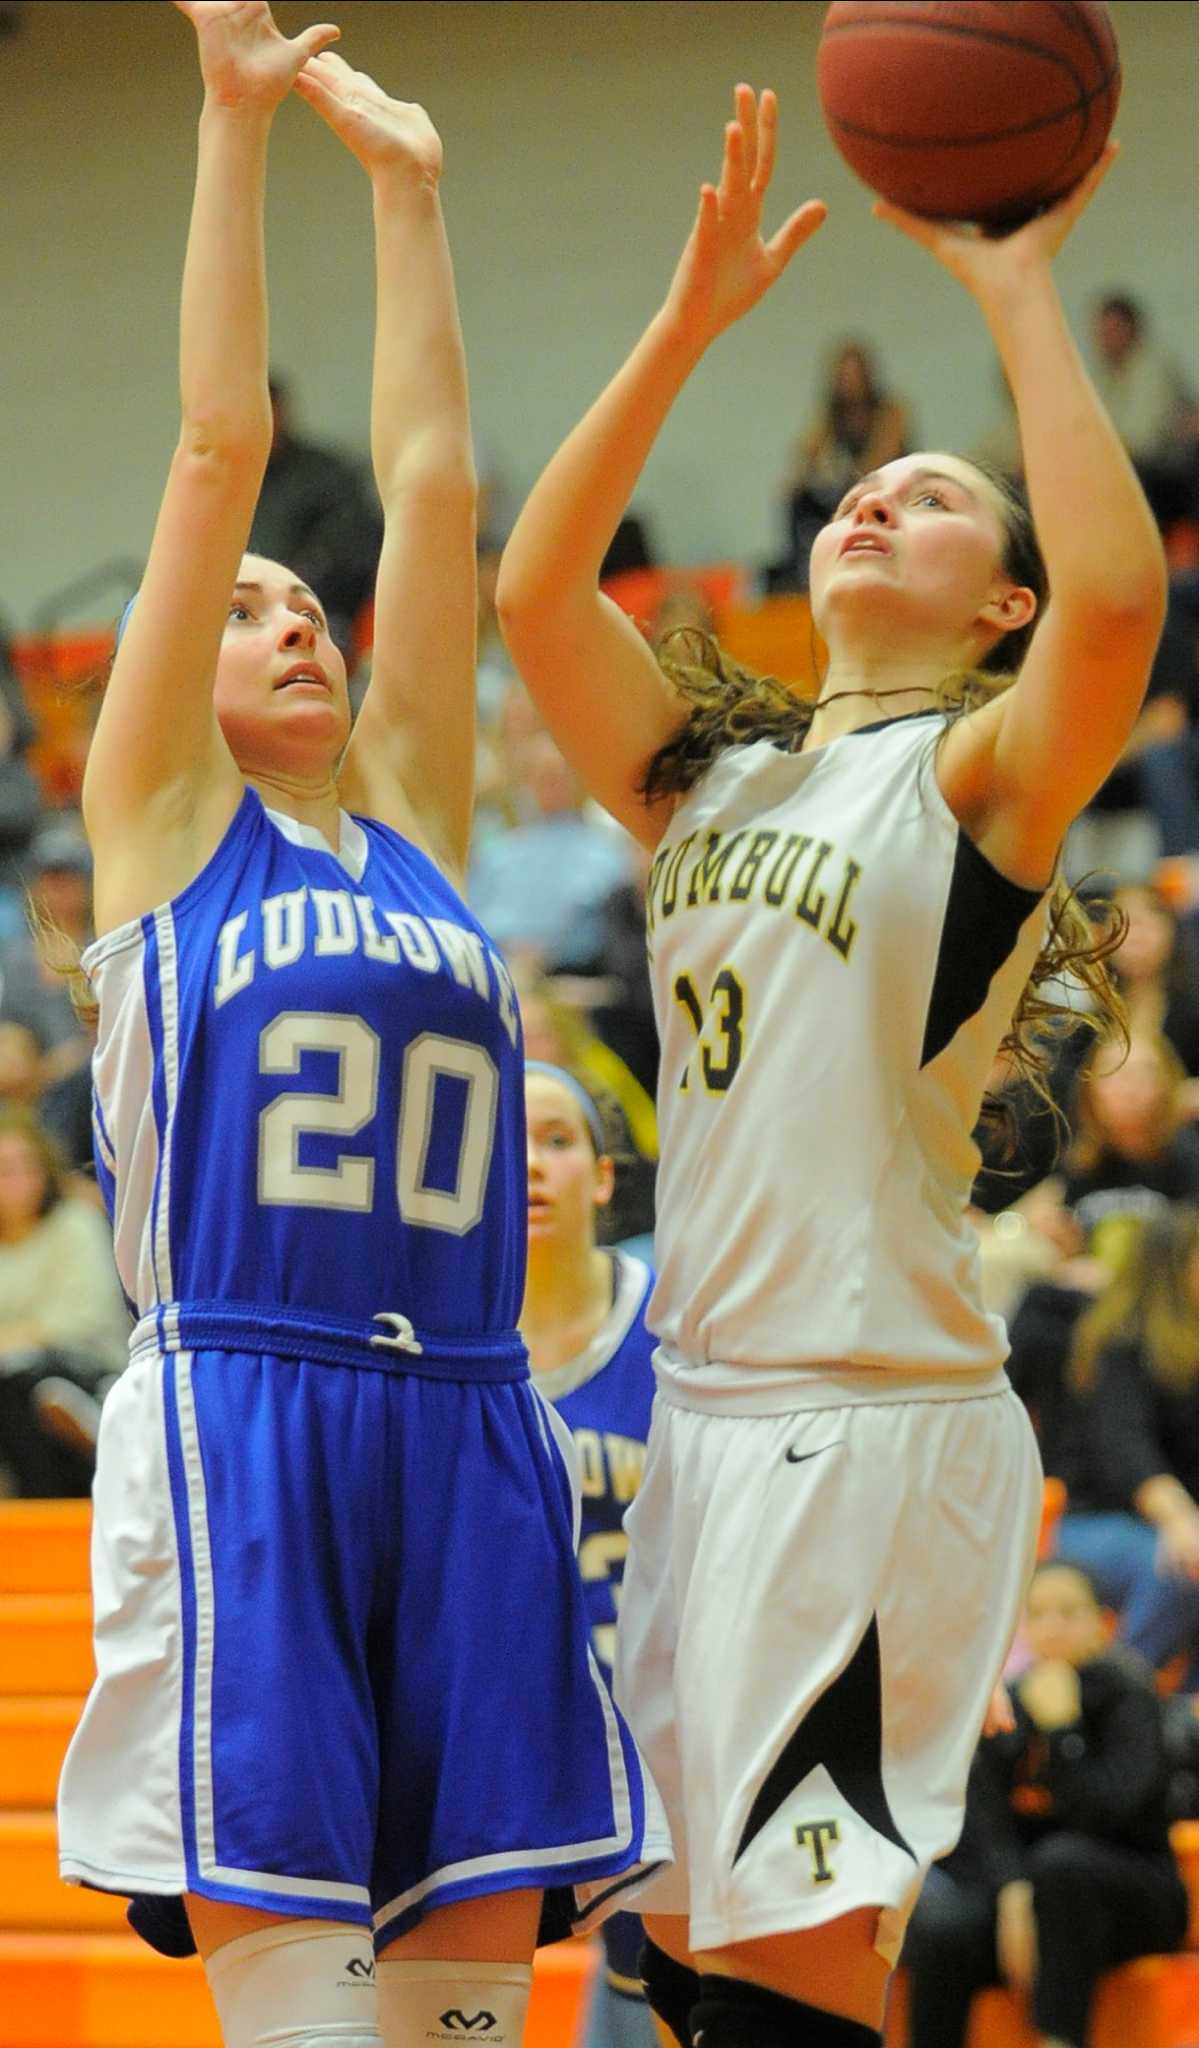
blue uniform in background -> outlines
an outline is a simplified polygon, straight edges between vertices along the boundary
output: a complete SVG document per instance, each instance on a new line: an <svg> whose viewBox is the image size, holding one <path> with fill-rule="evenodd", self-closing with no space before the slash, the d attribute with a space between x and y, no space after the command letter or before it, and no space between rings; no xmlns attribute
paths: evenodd
<svg viewBox="0 0 1199 2048"><path fill-rule="evenodd" d="M96 1146L123 1286L136 1318L130 1364L105 1406L98 1457L93 1567L98 1676L65 1764L60 1796L60 1866L69 1880L166 1900L189 1890L285 1913L374 1924L379 1946L448 1900L526 1886L570 1887L580 1921L670 1851L654 1793L593 1660L572 1546L579 1513L566 1434L532 1385L516 1322L524 1285L526 1178L521 1033L510 977L482 930L430 858L386 826L342 816L340 849L247 793L206 869L170 904L101 938L84 958L101 1007L94 1071Z"/></svg>
<svg viewBox="0 0 1199 2048"><path fill-rule="evenodd" d="M620 1590L628 1544L622 1521L642 1479L655 1387L651 1358L656 1344L644 1321L654 1275L640 1259L618 1250L613 1255L613 1299L611 1312L585 1350L561 1367L537 1375L537 1383L571 1431L580 1469L581 1519L579 1558L595 1650L607 1680L611 1682ZM620 1911L603 1923L607 1984L625 2007L637 1999L639 2010L624 2016L606 2000L597 2007L589 2037L590 2046L610 2038L653 2041L652 2021L642 1997L637 1963L644 1932L636 1915Z"/></svg>

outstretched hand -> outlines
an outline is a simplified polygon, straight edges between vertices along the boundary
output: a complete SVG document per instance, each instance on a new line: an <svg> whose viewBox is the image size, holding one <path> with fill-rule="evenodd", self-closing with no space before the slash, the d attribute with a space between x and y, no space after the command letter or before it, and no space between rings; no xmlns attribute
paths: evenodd
<svg viewBox="0 0 1199 2048"><path fill-rule="evenodd" d="M391 164L407 164L431 186L437 183L442 165L442 142L423 107L390 98L368 74L354 69L339 56L326 52L313 56L295 79L295 90L320 115L371 174Z"/></svg>
<svg viewBox="0 0 1199 2048"><path fill-rule="evenodd" d="M827 215L824 203L812 199L796 210L768 242L762 240L761 213L775 163L778 112L776 95L768 89L758 98L751 87L739 84L735 92L736 118L727 124L720 186L702 185L696 222L672 282L666 308L688 337L703 347L752 307L776 281L799 248L815 233Z"/></svg>
<svg viewBox="0 0 1199 2048"><path fill-rule="evenodd" d="M174 4L191 22L197 33L202 75L208 96L222 106L241 110L253 108L269 112L283 100L306 63L339 37L340 29L332 24L318 24L289 40L275 26L267 0L174 0Z"/></svg>
<svg viewBox="0 0 1199 2048"><path fill-rule="evenodd" d="M1007 234L992 235L975 225L932 220L879 200L872 208L875 217L899 229L929 251L974 297L984 296L989 285L1025 273L1031 264L1046 263L1057 253L1106 176L1119 153L1119 144L1110 141L1089 173L1066 196L1050 208Z"/></svg>

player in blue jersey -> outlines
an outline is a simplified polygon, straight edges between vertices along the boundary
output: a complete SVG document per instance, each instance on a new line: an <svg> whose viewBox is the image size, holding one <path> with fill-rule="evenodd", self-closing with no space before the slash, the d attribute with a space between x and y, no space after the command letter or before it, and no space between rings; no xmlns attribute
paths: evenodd
<svg viewBox="0 0 1199 2048"><path fill-rule="evenodd" d="M614 1662L617 1609L628 1544L622 1521L641 1480L653 1401L652 1339L644 1321L653 1275L641 1259L596 1244L598 1218L612 1200L616 1168L604 1114L583 1082L563 1068L532 1060L526 1063L526 1108L528 1139L528 1268L520 1325L538 1387L553 1403L572 1434L580 1468L581 1520L579 1555L596 1656L609 1682ZM620 1911L602 1924L606 1967L599 1980L587 2038L589 2048L654 2048L654 2022L642 1992L638 1964L643 1935L639 1917Z"/></svg>
<svg viewBox="0 0 1199 2048"><path fill-rule="evenodd" d="M601 562L660 427L706 350L763 296L825 215L810 201L767 240L760 229L776 151L776 101L738 86L718 185L707 184L668 295L622 367L554 457L509 536L496 597L508 644L556 738L594 794L654 852L647 895L652 974L661 1045L654 1331L657 1396L643 1482L627 1519L630 1545L618 1632L615 1688L658 1779L675 1831L676 1862L644 1895L647 1993L682 2041L708 2048L878 2048L888 1976L924 1872L957 1838L971 1753L1022 1602L1042 1487L1028 1421L1003 1374L1007 1335L984 1306L968 1202L979 1154L971 1138L999 1046L1035 1068L1062 968L1111 1010L1099 944L1056 874L1064 832L1116 762L1138 715L1164 610L1166 570L1149 507L1068 333L1051 262L1111 162L1110 153L1062 203L1001 239L878 209L928 250L974 297L1002 360L1018 410L1032 514L971 463L944 451L906 455L857 480L812 549L812 608L829 666L814 704L744 672L706 636L689 634L658 656L598 587Z"/></svg>
<svg viewBox="0 0 1199 2048"><path fill-rule="evenodd" d="M598 1916L668 1849L655 1796L594 1663L573 1547L578 1501L568 1434L532 1385L517 1324L524 1283L526 1175L520 1030L511 980L460 896L471 810L475 492L460 333L438 195L441 145L428 119L328 53L329 26L284 40L264 4L182 4L198 35L205 94L181 314L182 426L142 583L117 652L84 779L99 937L83 961L98 998L95 1141L124 1289L137 1320L129 1365L104 1410L96 1475L93 1566L97 1678L66 1761L60 1793L60 1864L67 1879L133 1896L135 1922L163 1948L201 1952L228 2048L394 2048L463 2031L495 2048L520 2041L543 1890L568 1895L577 1925ZM270 441L263 244L264 167L273 112L293 85L366 167L372 187L379 270L371 451L385 515L371 684L352 733L344 670L318 598L284 566L243 553Z"/></svg>

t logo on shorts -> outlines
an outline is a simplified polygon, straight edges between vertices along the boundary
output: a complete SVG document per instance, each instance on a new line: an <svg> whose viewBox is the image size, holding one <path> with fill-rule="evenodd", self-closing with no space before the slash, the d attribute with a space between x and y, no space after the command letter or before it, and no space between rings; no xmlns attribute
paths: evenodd
<svg viewBox="0 0 1199 2048"><path fill-rule="evenodd" d="M823 1884L834 1880L835 1874L829 1865L826 1852L828 1845L839 1842L839 1822L835 1819L804 1823L795 1829L797 1843L801 1846L808 1845L812 1861L812 1880L814 1884Z"/></svg>

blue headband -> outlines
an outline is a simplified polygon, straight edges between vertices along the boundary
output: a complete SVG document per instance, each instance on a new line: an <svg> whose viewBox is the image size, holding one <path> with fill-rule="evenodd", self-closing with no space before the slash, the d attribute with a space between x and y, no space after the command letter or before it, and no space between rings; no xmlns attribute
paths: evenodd
<svg viewBox="0 0 1199 2048"><path fill-rule="evenodd" d="M538 1075L558 1082L568 1090L577 1102L583 1114L598 1156L606 1155L608 1149L599 1113L592 1099L580 1081L568 1071L554 1064L535 1060L526 1060L526 1074Z"/></svg>
<svg viewBox="0 0 1199 2048"><path fill-rule="evenodd" d="M115 630L114 650L119 647L126 631L138 593L135 593L125 604L119 616Z"/></svg>

